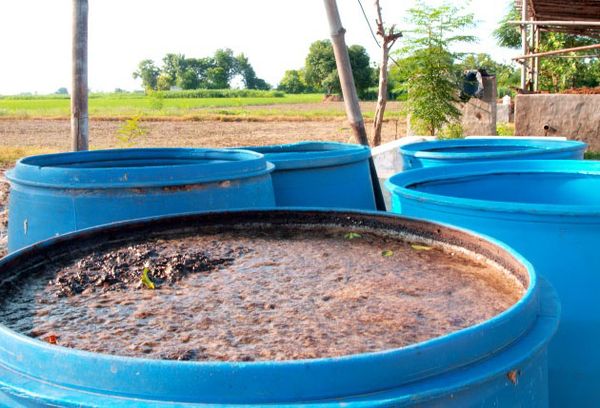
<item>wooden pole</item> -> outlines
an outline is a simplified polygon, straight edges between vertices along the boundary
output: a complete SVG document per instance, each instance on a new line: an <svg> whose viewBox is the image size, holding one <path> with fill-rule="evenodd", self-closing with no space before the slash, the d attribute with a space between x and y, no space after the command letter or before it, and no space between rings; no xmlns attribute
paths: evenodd
<svg viewBox="0 0 600 408"><path fill-rule="evenodd" d="M521 36L522 54L526 56L529 52L527 30L527 26L523 24L520 27L521 32ZM524 60L521 67L521 89L526 90L527 86L528 74L528 64L527 60ZM522 5L521 15L521 19L524 21L528 20L527 0L522 0L521 7Z"/></svg>
<svg viewBox="0 0 600 408"><path fill-rule="evenodd" d="M539 56L533 59L533 91L535 92L539 91L539 80L540 60ZM534 42L533 53L539 53L540 41L540 26L533 26L534 36Z"/></svg>
<svg viewBox="0 0 600 408"><path fill-rule="evenodd" d="M360 107L347 48L344 37L345 31L342 25L337 5L336 0L324 0L324 4L326 11L331 32L332 43L347 116L356 140L361 145L369 146L369 143ZM385 211L385 204L375 166L371 157L369 163L370 171L374 193L376 208L381 211Z"/></svg>
<svg viewBox="0 0 600 408"><path fill-rule="evenodd" d="M73 0L72 52L72 81L71 104L71 128L72 150L75 151L88 150L89 131L88 118L88 60L87 56L88 42L88 0Z"/></svg>
<svg viewBox="0 0 600 408"><path fill-rule="evenodd" d="M545 21L543 20L523 20L521 21L509 21L508 24L519 25L548 25L565 26L588 27L600 27L600 21L572 21L550 20Z"/></svg>
<svg viewBox="0 0 600 408"><path fill-rule="evenodd" d="M535 53L519 56L512 59L515 60L524 60L533 58L540 57L555 55L567 53L595 49L600 49L600 43L591 45L576 47L550 51Z"/></svg>
<svg viewBox="0 0 600 408"><path fill-rule="evenodd" d="M352 70L344 36L345 30L342 25L337 5L336 0L324 0L326 10L330 28L333 47L347 116L356 139L359 144L365 145L369 145L366 131L352 74Z"/></svg>

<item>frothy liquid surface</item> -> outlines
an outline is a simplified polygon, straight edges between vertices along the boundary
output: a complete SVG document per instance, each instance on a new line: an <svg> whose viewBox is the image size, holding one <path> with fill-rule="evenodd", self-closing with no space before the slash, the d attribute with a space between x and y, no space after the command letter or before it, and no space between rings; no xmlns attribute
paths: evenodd
<svg viewBox="0 0 600 408"><path fill-rule="evenodd" d="M21 333L62 346L103 353L159 359L240 361L303 359L338 356L397 348L443 335L487 320L507 309L523 295L525 289L506 277L506 271L458 253L358 231L359 236L349 235L348 231L327 229L312 231L278 229L252 233L238 231L147 241L102 252L93 253L75 262L58 266L48 266L45 270L1 287L0 322ZM144 269L155 290L140 282Z"/></svg>

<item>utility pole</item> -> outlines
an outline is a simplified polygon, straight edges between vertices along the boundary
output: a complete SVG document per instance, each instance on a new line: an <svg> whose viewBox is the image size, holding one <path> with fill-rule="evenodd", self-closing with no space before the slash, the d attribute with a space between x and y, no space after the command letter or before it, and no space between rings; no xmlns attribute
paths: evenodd
<svg viewBox="0 0 600 408"><path fill-rule="evenodd" d="M336 0L324 0L325 7L331 32L332 42L339 77L347 116L356 140L361 145L369 146L366 130L360 107L347 48L345 41L345 30L342 25L337 5ZM386 210L381 188L374 163L371 156L369 160L370 171L374 193L376 208L381 211Z"/></svg>
<svg viewBox="0 0 600 408"><path fill-rule="evenodd" d="M88 0L73 0L72 45L72 79L71 102L71 128L72 150L75 151L88 150L89 138L88 111Z"/></svg>

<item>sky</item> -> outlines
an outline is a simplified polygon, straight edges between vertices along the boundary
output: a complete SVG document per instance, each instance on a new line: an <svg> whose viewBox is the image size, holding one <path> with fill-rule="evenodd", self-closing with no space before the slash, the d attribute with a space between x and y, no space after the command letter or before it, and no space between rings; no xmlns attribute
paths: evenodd
<svg viewBox="0 0 600 408"><path fill-rule="evenodd" d="M89 86L92 91L112 91L116 88L130 90L141 89L141 81L132 79L132 74L141 60L150 58L159 64L166 52L181 53L189 57L202 57L212 55L217 48L231 48L235 54L243 53L248 57L258 76L273 85L277 84L286 70L302 68L311 42L329 37L329 29L322 0L89 0ZM0 96L27 92L43 94L55 92L60 87L70 88L71 64L71 36L72 0L0 0ZM478 23L471 33L480 38L477 43L469 45L465 51L490 53L498 62L509 62L515 51L498 47L492 35L498 21L504 15L512 0L472 0L466 11L473 12ZM379 52L360 9L358 0L337 0L342 22L347 31L346 43L366 46L372 60L378 60ZM386 25L396 24L401 29L405 27L406 10L415 5L415 0L380 0ZM375 12L372 0L361 0L370 21L374 25ZM440 4L441 0L428 0L428 4Z"/></svg>

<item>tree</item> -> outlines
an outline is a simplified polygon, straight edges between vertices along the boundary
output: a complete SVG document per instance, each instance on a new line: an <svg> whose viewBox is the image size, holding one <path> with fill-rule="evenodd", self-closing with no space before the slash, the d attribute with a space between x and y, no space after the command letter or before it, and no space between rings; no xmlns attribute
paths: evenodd
<svg viewBox="0 0 600 408"><path fill-rule="evenodd" d="M379 80L378 97L374 119L372 137L373 145L377 146L381 144L381 134L384 116L388 95L388 68L389 54L394 44L402 35L400 32L396 32L393 24L390 29L386 30L383 23L382 14L379 0L375 0L375 5L378 17L376 21L377 27L377 34L381 39L382 58L379 70Z"/></svg>
<svg viewBox="0 0 600 408"><path fill-rule="evenodd" d="M196 72L191 68L186 68L184 71L178 74L177 79L176 86L184 90L198 89L199 85L199 78Z"/></svg>
<svg viewBox="0 0 600 408"><path fill-rule="evenodd" d="M143 86L146 91L157 90L157 82L160 72L160 70L155 66L154 61L147 59L140 62L138 66L138 70L133 73L133 79L141 78Z"/></svg>
<svg viewBox="0 0 600 408"><path fill-rule="evenodd" d="M463 34L465 30L474 26L473 14L464 14L461 8L445 4L435 8L420 3L417 8L409 9L409 19L415 28L405 40L406 44L399 53L405 60L408 77L407 86L408 90L407 109L410 114L412 125L425 131L433 136L445 126L457 122L461 115L457 105L459 101L458 97L462 84L462 76L455 62L459 55L451 51L457 44L475 41L473 36Z"/></svg>
<svg viewBox="0 0 600 408"><path fill-rule="evenodd" d="M270 85L266 83L263 79L257 77L255 72L247 57L243 54L239 54L239 55L235 57L236 63L235 72L242 77L242 80L246 89L259 89L266 90L270 89Z"/></svg>
<svg viewBox="0 0 600 408"><path fill-rule="evenodd" d="M68 95L68 91L66 87L60 87L55 93L55 94L62 95Z"/></svg>
<svg viewBox="0 0 600 408"><path fill-rule="evenodd" d="M314 42L310 45L309 52L305 61L305 79L308 85L320 91L325 91L328 95L335 91L339 93L339 86L334 91L335 80L332 80L332 74L337 77L336 63L332 45L330 40L319 40Z"/></svg>
<svg viewBox="0 0 600 408"><path fill-rule="evenodd" d="M353 76L359 97L364 97L365 94L368 88L375 85L373 73L373 69L371 66L370 58L366 49L360 45L351 45L348 49L350 61L353 73Z"/></svg>
<svg viewBox="0 0 600 408"><path fill-rule="evenodd" d="M341 92L340 84L332 45L330 40L318 40L311 44L309 51L305 61L305 80L307 85L319 91L329 94ZM363 96L365 92L373 83L372 69L370 65L370 59L364 47L357 45L353 45L348 48L349 56L353 72L353 76L359 96Z"/></svg>
<svg viewBox="0 0 600 408"><path fill-rule="evenodd" d="M161 91L165 91L170 90L174 83L169 75L163 72L162 72L157 79L157 90Z"/></svg>
<svg viewBox="0 0 600 408"><path fill-rule="evenodd" d="M168 89L176 84L179 76L185 71L186 67L186 60L185 55L181 54L168 53L163 57L162 76L161 82L162 88Z"/></svg>
<svg viewBox="0 0 600 408"><path fill-rule="evenodd" d="M306 92L309 89L306 83L304 78L304 74L302 70L286 70L283 77L279 82L278 89L284 92L292 94L297 94Z"/></svg>

